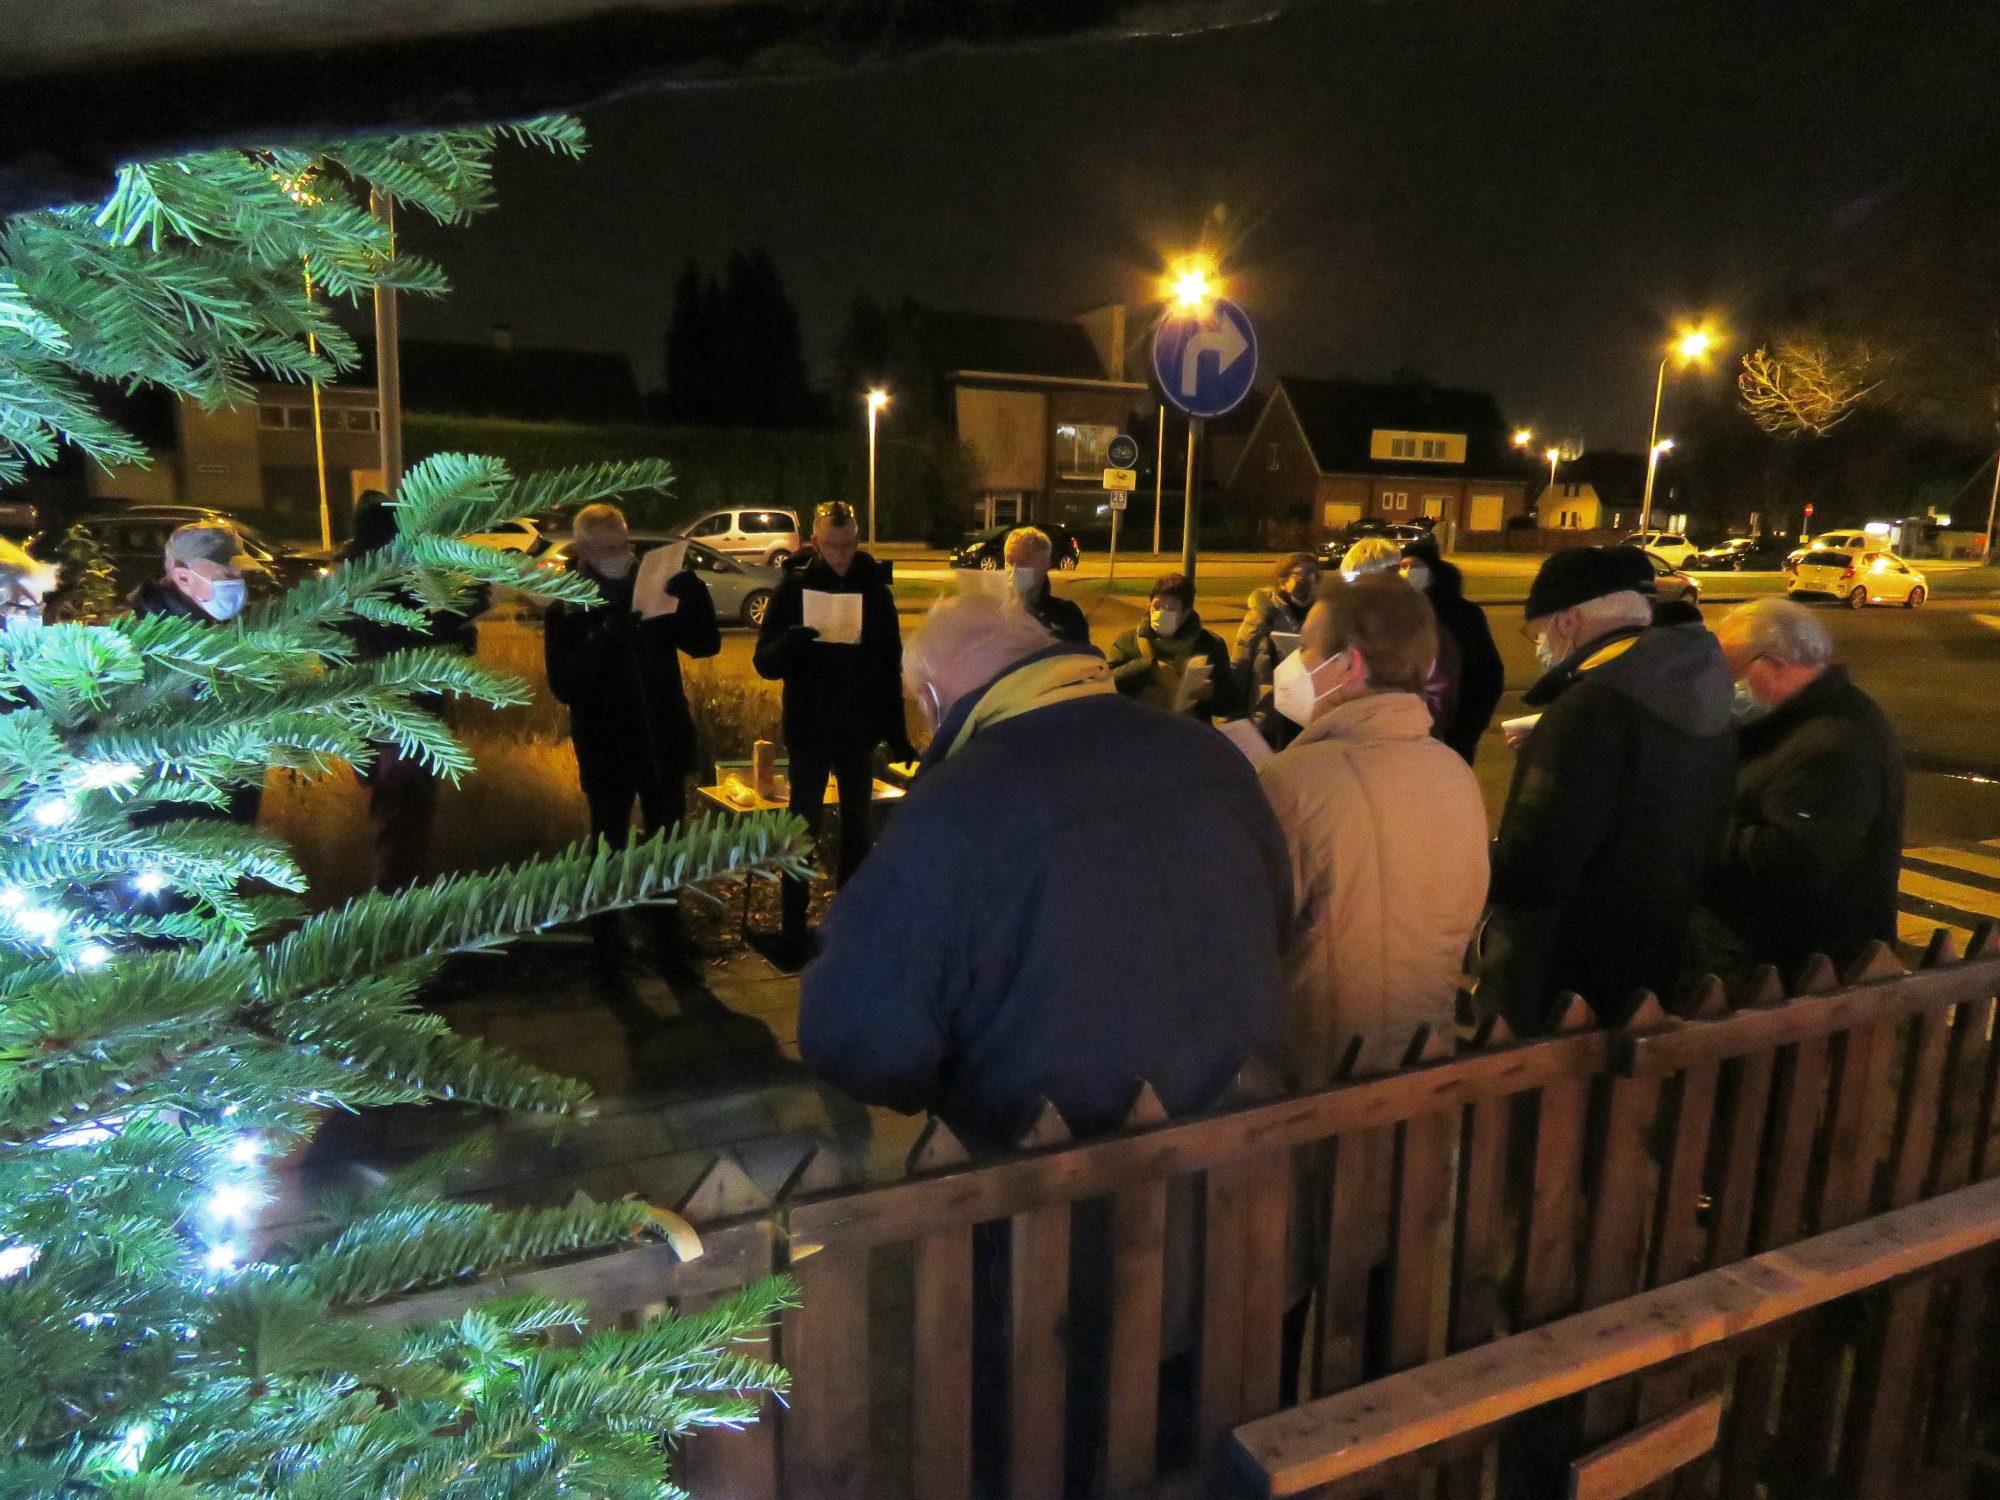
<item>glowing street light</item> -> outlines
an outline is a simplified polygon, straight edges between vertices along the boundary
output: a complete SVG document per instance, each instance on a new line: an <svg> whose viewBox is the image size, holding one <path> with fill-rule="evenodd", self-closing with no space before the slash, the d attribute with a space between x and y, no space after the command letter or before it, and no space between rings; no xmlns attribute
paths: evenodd
<svg viewBox="0 0 2000 1500"><path fill-rule="evenodd" d="M868 540L871 547L875 545L877 537L876 516L877 474L877 429L878 415L890 400L888 393L878 388L867 391L866 400L868 431Z"/></svg>
<svg viewBox="0 0 2000 1500"><path fill-rule="evenodd" d="M1664 381L1669 361L1678 358L1682 366L1702 360L1714 346L1716 340L1706 329L1696 328L1682 334L1663 357L1658 368L1655 399L1648 442L1649 456L1647 480L1642 500L1640 527L1642 531L1649 528L1654 476L1660 444L1659 427L1664 388Z"/></svg>
<svg viewBox="0 0 2000 1500"><path fill-rule="evenodd" d="M1550 465L1550 489L1553 493L1557 480L1557 469L1561 456L1561 447L1549 447L1544 455Z"/></svg>
<svg viewBox="0 0 2000 1500"><path fill-rule="evenodd" d="M1656 472L1661 458L1675 447L1675 441L1670 437L1655 442L1649 450L1645 489L1645 498L1642 504L1641 530L1646 530L1650 500L1653 490Z"/></svg>
<svg viewBox="0 0 2000 1500"><path fill-rule="evenodd" d="M1222 292L1213 261L1199 255L1189 255L1176 262L1166 279L1166 290L1174 307L1184 313L1203 313Z"/></svg>
<svg viewBox="0 0 2000 1500"><path fill-rule="evenodd" d="M1531 429L1523 428L1515 431L1512 439L1514 446L1525 449L1533 441L1533 433Z"/></svg>

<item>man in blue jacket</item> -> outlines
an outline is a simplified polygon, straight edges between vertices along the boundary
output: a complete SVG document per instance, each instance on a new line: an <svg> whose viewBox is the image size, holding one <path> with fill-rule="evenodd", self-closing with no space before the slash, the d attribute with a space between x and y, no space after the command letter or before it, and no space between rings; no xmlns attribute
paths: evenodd
<svg viewBox="0 0 2000 1500"><path fill-rule="evenodd" d="M1285 839L1245 757L1211 727L1119 696L1103 657L1090 647L1056 643L1026 614L979 595L941 602L905 650L905 681L936 729L918 778L876 849L836 899L823 930L823 954L804 974L798 1044L807 1064L860 1100L906 1111L933 1110L974 1150L1006 1150L1046 1098L1078 1136L1117 1128L1144 1079L1172 1115L1213 1105L1247 1058L1267 1054L1276 1036L1283 977L1280 948L1291 907Z"/></svg>

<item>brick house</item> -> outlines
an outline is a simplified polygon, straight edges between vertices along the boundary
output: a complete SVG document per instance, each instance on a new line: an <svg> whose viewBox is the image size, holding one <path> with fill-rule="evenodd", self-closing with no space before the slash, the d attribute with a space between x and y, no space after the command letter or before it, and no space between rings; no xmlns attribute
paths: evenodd
<svg viewBox="0 0 2000 1500"><path fill-rule="evenodd" d="M1558 464L1555 484L1544 486L1536 505L1538 527L1546 530L1579 531L1636 528L1643 496L1646 462L1644 455L1608 450L1585 453Z"/></svg>
<svg viewBox="0 0 2000 1500"><path fill-rule="evenodd" d="M1536 467L1512 446L1510 429L1491 394L1411 383L1376 383L1283 376L1272 391L1246 442L1225 490L1225 503L1257 518L1266 539L1273 545L1314 545L1349 522L1372 516L1394 524L1431 516L1446 535L1501 531L1511 518L1524 515Z"/></svg>

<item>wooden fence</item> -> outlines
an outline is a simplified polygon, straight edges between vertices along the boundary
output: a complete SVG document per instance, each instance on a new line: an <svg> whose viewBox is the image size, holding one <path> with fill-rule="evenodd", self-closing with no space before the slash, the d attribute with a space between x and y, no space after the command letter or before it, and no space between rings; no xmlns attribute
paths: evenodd
<svg viewBox="0 0 2000 1500"><path fill-rule="evenodd" d="M776 1269L797 1277L803 1302L778 1331L775 1352L794 1377L790 1402L746 1432L701 1434L680 1457L680 1479L702 1500L891 1496L954 1500L974 1493L974 1384L999 1369L1013 1395L996 1417L1005 1493L1031 1500L1062 1494L1066 1460L1082 1462L1097 1493L1165 1494L1198 1480L1238 1425L1280 1410L1284 1371L1298 1366L1298 1400L1323 1397L2000 1174L2000 1048L1993 1037L2000 945L1983 929L1962 962L1941 933L1915 974L1879 947L1842 980L1816 960L1788 996L1767 969L1739 996L1711 981L1690 1017L1669 1017L1649 998L1625 1027L1608 1032L1574 999L1554 1036L1522 1044L1495 1023L1474 1036L1429 1039L1402 1071L1167 1124L1142 1086L1124 1132L1076 1144L1048 1109L1012 1156L972 1163L939 1124L919 1140L904 1180L871 1188L843 1185L831 1154L810 1154L773 1204L725 1157L681 1208L701 1228L706 1253L685 1263L660 1244L411 1299L376 1311L399 1322L444 1315L478 1298L528 1286L587 1301L595 1320L633 1319L665 1305L692 1307ZM1829 1410L1860 1335L1815 1323L1803 1351L1774 1344L1745 1355L1735 1375L1739 1410L1767 1410L1789 1373L1788 1409ZM1614 1385L1593 1399L1585 1430L1602 1437L1688 1400L1693 1376L1673 1370L1641 1387ZM1004 1242L1010 1310L999 1344L974 1359L975 1270ZM1196 1315L1185 1405L1162 1373L1170 1285L1191 1279ZM1077 1328L1104 1325L1103 1386L1089 1403L1070 1399ZM1477 1451L1446 1464L1437 1492L1448 1500L1481 1494L1492 1460ZM1102 1232L1110 1276L1071 1289L1072 1236ZM1761 1472L1769 1435L1738 1422L1727 1440L1745 1446L1743 1472ZM1090 1438L1088 1452L1067 1455L1065 1429ZM1324 1248L1309 1260L1295 1251L1298 1237ZM1287 1306L1309 1285L1308 1317ZM1175 1438L1193 1461L1174 1467Z"/></svg>

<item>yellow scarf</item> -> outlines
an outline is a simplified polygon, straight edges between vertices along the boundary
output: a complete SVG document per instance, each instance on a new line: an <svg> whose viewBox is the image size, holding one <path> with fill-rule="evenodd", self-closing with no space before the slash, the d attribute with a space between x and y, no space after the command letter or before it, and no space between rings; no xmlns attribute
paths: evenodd
<svg viewBox="0 0 2000 1500"><path fill-rule="evenodd" d="M980 730L1031 711L1073 699L1115 693L1109 665L1101 656L1067 653L1021 667L1000 678L976 703L944 756L948 761Z"/></svg>

